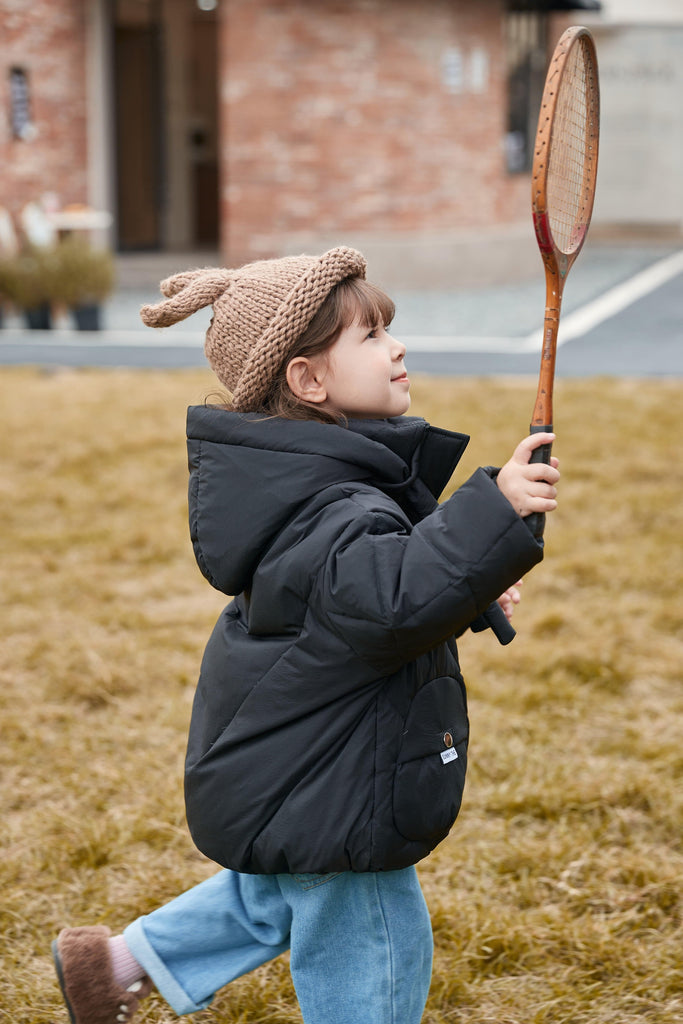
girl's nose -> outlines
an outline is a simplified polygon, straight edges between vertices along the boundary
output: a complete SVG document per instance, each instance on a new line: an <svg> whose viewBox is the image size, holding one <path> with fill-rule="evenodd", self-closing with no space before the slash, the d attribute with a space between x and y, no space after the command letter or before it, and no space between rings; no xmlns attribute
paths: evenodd
<svg viewBox="0 0 683 1024"><path fill-rule="evenodd" d="M392 346L392 358L396 360L403 359L407 350L405 344L397 339L390 335Z"/></svg>

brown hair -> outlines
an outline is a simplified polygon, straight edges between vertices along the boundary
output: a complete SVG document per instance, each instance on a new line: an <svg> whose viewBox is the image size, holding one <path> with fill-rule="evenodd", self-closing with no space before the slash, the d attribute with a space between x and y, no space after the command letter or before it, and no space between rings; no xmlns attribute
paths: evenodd
<svg viewBox="0 0 683 1024"><path fill-rule="evenodd" d="M289 387L286 374L288 363L296 357L312 358L328 350L335 342L343 330L356 322L370 328L382 323L386 329L394 318L395 308L393 301L378 287L360 277L349 277L334 286L306 329L288 352L287 358L274 376L269 389L263 400L261 410L265 415L300 420L314 420L327 423L339 423L339 419L327 412L296 397ZM229 401L224 407L236 411L241 411Z"/></svg>

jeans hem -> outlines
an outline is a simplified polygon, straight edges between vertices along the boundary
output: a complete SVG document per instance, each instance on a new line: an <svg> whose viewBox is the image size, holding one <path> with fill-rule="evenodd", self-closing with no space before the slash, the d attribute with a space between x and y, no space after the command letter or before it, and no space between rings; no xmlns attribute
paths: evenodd
<svg viewBox="0 0 683 1024"><path fill-rule="evenodd" d="M124 929L123 935L130 952L145 970L164 999L178 1015L194 1013L209 1006L214 996L201 1003L195 1003L170 972L164 963L159 957L145 935L143 918L139 918Z"/></svg>

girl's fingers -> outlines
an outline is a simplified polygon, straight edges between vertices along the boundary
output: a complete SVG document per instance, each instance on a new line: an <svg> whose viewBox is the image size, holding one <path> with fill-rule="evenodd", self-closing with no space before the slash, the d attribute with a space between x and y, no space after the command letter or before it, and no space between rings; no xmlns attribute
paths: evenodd
<svg viewBox="0 0 683 1024"><path fill-rule="evenodd" d="M541 463L529 464L523 470L528 480L543 481L550 484L554 484L558 482L560 478L559 470L551 464Z"/></svg>
<svg viewBox="0 0 683 1024"><path fill-rule="evenodd" d="M556 499L537 496L535 497L531 497L529 502L530 508L530 512L535 512L542 513L554 511L557 507L557 503Z"/></svg>
<svg viewBox="0 0 683 1024"><path fill-rule="evenodd" d="M528 462L533 451L537 448L545 444L551 444L555 439L554 433L535 433L526 437L518 444L513 457L518 457L518 461L524 462Z"/></svg>

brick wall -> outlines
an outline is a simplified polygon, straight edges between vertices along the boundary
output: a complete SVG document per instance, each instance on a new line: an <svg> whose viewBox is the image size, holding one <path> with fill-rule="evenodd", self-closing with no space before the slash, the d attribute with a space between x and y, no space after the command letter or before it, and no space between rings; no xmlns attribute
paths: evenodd
<svg viewBox="0 0 683 1024"><path fill-rule="evenodd" d="M48 3L30 3L25 0L0 0L0 164L2 168L2 185L0 202L15 215L27 201L39 199L46 191L56 192L63 204L87 201L87 187L85 48L85 0L52 0ZM28 76L32 130L26 139L12 138L10 71L13 67L24 69Z"/></svg>
<svg viewBox="0 0 683 1024"><path fill-rule="evenodd" d="M224 257L230 262L280 253L319 239L359 237L371 241L428 238L518 222L528 216L528 178L510 177L504 168L505 94L503 51L503 0L226 0L221 5L222 220Z"/></svg>
<svg viewBox="0 0 683 1024"><path fill-rule="evenodd" d="M529 223L528 176L510 177L505 170L503 149L506 107L502 0L219 0L221 233L223 258L229 263L345 242L360 246L372 260L374 250L397 281L408 264L423 266L425 280L432 280L436 266L444 269L444 281L452 280L454 258L462 281L482 261L491 274L491 247L479 244L482 234L513 230L505 261L508 273L511 252L520 266L518 226ZM3 170L0 203L16 213L24 203L52 190L63 204L86 201L89 191L86 136L86 14L91 0L0 0L0 158ZM11 138L9 72L15 66L28 72L34 138Z"/></svg>

